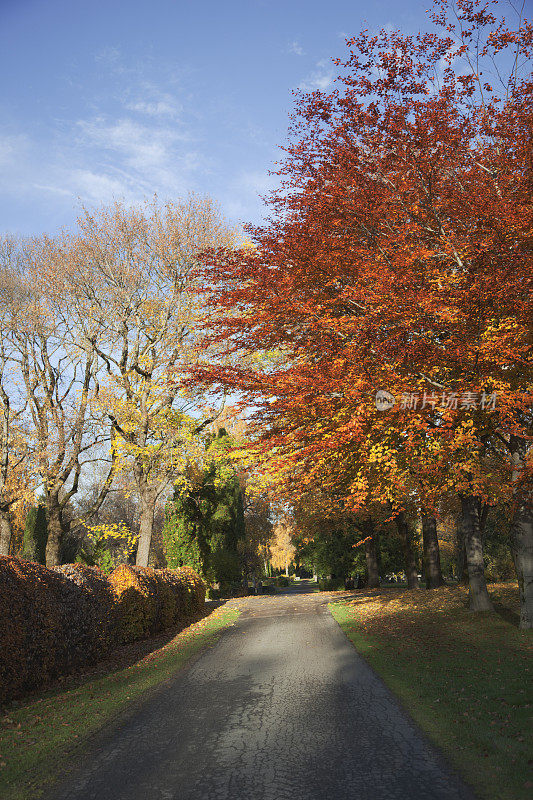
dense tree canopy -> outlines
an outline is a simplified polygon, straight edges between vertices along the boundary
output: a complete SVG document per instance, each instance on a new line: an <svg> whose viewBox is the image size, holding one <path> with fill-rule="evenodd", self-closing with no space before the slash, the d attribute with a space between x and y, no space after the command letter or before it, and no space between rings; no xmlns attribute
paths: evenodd
<svg viewBox="0 0 533 800"><path fill-rule="evenodd" d="M518 69L531 54L532 28L526 21L515 26L497 17L497 3L441 2L432 16L437 32L411 36L383 30L373 36L367 31L348 41L348 58L337 62L340 72L335 91L301 95L297 103L286 157L280 169L281 187L270 198L273 215L267 227L250 230L253 248L222 252L206 260L206 279L217 318L208 340L219 344L221 353L266 353L252 368L205 367L199 377L239 389L257 408L263 426L259 444L280 484L297 493L324 489L354 514L372 503L390 504L393 516L411 508L425 515L434 513L443 494L455 495L462 503L472 607L482 609L491 606L484 583L479 504L512 501L522 511L512 539L523 593L524 625L533 625L533 577L526 552L532 547L531 488L531 306L532 82ZM395 404L386 413L376 400L377 390L385 390ZM498 85L486 78L493 60L500 66Z"/></svg>

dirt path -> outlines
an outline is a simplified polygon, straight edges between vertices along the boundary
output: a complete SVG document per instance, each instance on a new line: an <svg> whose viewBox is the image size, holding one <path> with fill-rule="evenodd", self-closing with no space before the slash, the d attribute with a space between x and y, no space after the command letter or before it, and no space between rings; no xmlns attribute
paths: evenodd
<svg viewBox="0 0 533 800"><path fill-rule="evenodd" d="M356 653L327 610L328 596L323 594L291 593L231 601L243 612L235 626L225 631L217 643L113 732L102 736L74 775L47 795L48 800L227 800L439 800L473 798L409 721L387 689Z"/></svg>

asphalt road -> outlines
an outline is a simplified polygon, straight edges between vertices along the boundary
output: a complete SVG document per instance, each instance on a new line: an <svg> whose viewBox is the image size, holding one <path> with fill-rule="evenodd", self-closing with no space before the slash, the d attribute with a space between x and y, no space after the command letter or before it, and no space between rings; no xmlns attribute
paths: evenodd
<svg viewBox="0 0 533 800"><path fill-rule="evenodd" d="M73 775L46 796L53 800L290 800L473 800L470 791L459 781L415 727L380 680L360 658L328 612L326 595L301 593L232 601L243 609L237 624L224 632L218 643L144 704L117 729L102 738Z"/></svg>

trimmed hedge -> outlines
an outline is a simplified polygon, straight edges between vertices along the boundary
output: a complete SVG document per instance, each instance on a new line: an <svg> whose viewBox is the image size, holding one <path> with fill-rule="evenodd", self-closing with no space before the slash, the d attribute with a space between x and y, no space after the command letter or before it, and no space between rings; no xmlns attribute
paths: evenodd
<svg viewBox="0 0 533 800"><path fill-rule="evenodd" d="M123 642L131 642L178 624L184 625L202 609L205 597L205 584L191 569L165 570L124 566L117 568L108 579L98 569L76 564L49 569L39 564L0 555L0 700L9 700L29 691L46 685L59 676L102 659Z"/></svg>
<svg viewBox="0 0 533 800"><path fill-rule="evenodd" d="M109 576L109 583L113 587L118 605L121 642L127 643L148 636L185 621L201 609L205 601L205 583L189 568L156 570L137 566L121 565Z"/></svg>
<svg viewBox="0 0 533 800"><path fill-rule="evenodd" d="M160 586L153 569L121 565L109 576L109 581L114 590L119 608L120 628L120 636L122 643L131 642L145 637L160 630L158 623L162 615L161 610L162 602Z"/></svg>
<svg viewBox="0 0 533 800"><path fill-rule="evenodd" d="M114 591L106 577L98 568L76 563L56 567L52 570L62 575L81 589L78 602L72 612L69 627L64 636L72 638L71 647L81 646L86 653L86 663L94 663L108 655L116 644L119 626L118 611Z"/></svg>
<svg viewBox="0 0 533 800"><path fill-rule="evenodd" d="M20 561L14 558L0 557L0 697L6 698L47 683L63 672L73 668L79 656L80 647L72 647L72 642L84 636L85 630L74 633L68 616L78 607L81 601L82 590L62 576L36 563Z"/></svg>
<svg viewBox="0 0 533 800"><path fill-rule="evenodd" d="M205 602L206 584L192 568L188 566L184 566L176 570L167 570L164 572L170 572L176 575L178 574L184 578L187 588L188 595L192 604L192 614L203 608Z"/></svg>

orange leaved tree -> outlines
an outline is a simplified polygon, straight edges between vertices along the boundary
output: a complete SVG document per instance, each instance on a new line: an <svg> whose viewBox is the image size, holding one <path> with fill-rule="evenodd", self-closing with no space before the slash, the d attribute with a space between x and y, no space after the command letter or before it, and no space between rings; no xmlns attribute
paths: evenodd
<svg viewBox="0 0 533 800"><path fill-rule="evenodd" d="M533 626L533 521L530 490L531 374L532 84L518 69L531 52L533 27L524 20L514 25L497 16L497 3L438 0L431 15L437 30L412 36L383 30L373 36L366 31L348 41L349 56L337 63L340 73L335 90L299 96L285 158L280 168L281 188L269 199L274 214L266 227L249 231L256 247L236 252L219 252L206 262L205 280L215 312L210 338L227 356L263 352L255 367L227 368L208 366L197 373L199 379L232 386L257 407L266 429L262 445L285 481L289 474L305 486L321 471L342 488L348 508L358 509L367 499L370 474L364 457L393 433L400 466L383 486L383 498L400 502L404 472L417 475L416 454L424 453L423 493L427 500L443 489L459 493L463 507L472 609L491 608L485 584L478 509L480 499L489 500L493 461L498 458L505 495L513 494L518 516L512 539L522 595L522 627ZM378 389L387 389L397 403L386 419L373 402ZM494 58L500 65L498 85L482 73ZM444 464L445 452L459 460Z"/></svg>

